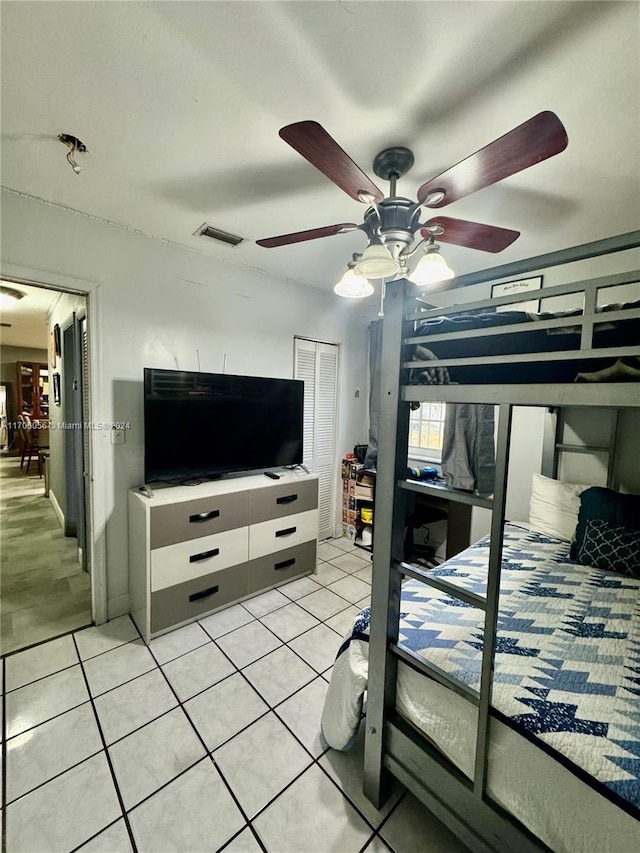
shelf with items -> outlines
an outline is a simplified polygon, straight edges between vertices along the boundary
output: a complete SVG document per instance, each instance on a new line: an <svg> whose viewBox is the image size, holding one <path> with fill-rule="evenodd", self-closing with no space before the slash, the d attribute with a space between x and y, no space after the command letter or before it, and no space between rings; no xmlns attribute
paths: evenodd
<svg viewBox="0 0 640 853"><path fill-rule="evenodd" d="M343 532L358 546L372 551L374 503L375 472L364 467L363 463L359 463L353 458L347 455L342 463L342 510Z"/></svg>
<svg viewBox="0 0 640 853"><path fill-rule="evenodd" d="M46 420L49 416L49 372L47 363L29 362L22 361L17 363L17 395L18 414L27 413L34 420Z"/></svg>

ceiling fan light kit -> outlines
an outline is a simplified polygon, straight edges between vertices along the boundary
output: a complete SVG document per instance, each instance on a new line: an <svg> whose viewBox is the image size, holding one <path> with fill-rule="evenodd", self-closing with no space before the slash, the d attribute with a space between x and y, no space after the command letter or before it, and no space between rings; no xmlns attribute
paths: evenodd
<svg viewBox="0 0 640 853"><path fill-rule="evenodd" d="M374 173L391 184L388 198L316 121L301 121L280 129L280 137L353 199L367 205L362 224L346 223L258 240L258 245L269 248L360 230L367 236L368 246L361 255L355 255L346 273L333 290L339 295L359 299L374 292L369 279L390 279L405 277L419 286L436 285L456 277L433 240L493 253L502 251L516 240L520 232L499 227L442 216L420 223L423 208L439 208L521 171L563 151L568 143L566 131L558 117L550 111L543 111L420 186L414 201L396 195L396 183L414 164L414 155L408 148L394 147L383 150L373 160ZM413 272L409 273L409 262L424 249Z"/></svg>
<svg viewBox="0 0 640 853"><path fill-rule="evenodd" d="M445 259L440 253L440 247L436 244L426 246L425 253L419 261L416 267L410 276L410 280L418 286L426 286L440 282L450 280L455 277L455 273L448 265Z"/></svg>
<svg viewBox="0 0 640 853"><path fill-rule="evenodd" d="M374 288L368 280L355 272L353 268L349 267L338 283L334 286L334 292L341 297L356 299L367 297L374 293Z"/></svg>
<svg viewBox="0 0 640 853"><path fill-rule="evenodd" d="M361 276L368 279L377 279L394 277L399 273L401 268L399 263L392 257L391 253L387 247L380 243L372 243L368 247L355 263L354 267L354 271L357 276Z"/></svg>

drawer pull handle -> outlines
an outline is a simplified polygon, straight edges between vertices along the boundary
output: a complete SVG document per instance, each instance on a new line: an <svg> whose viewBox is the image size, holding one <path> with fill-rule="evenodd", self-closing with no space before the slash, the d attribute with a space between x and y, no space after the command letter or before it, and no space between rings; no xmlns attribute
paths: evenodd
<svg viewBox="0 0 640 853"><path fill-rule="evenodd" d="M292 528L281 529L283 530L276 531L275 536L278 537L287 536L292 534L296 532L297 528L295 527L290 527Z"/></svg>
<svg viewBox="0 0 640 853"><path fill-rule="evenodd" d="M192 523L196 523L203 522L219 517L221 511L217 510L213 510L208 512L204 512L190 516L188 520Z"/></svg>
<svg viewBox="0 0 640 853"><path fill-rule="evenodd" d="M291 503L297 500L298 496L297 494L290 494L292 495L287 495L279 497L275 500L277 504L286 504Z"/></svg>
<svg viewBox="0 0 640 853"><path fill-rule="evenodd" d="M219 553L219 548L215 548L215 549L190 556L188 562L193 563L201 561L217 556Z"/></svg>
<svg viewBox="0 0 640 853"><path fill-rule="evenodd" d="M275 564L274 567L275 570L280 570L285 569L295 564L297 558L291 558Z"/></svg>
<svg viewBox="0 0 640 853"><path fill-rule="evenodd" d="M191 602L195 601L211 596L219 591L219 586L217 585L215 586L193 594L189 596L189 601Z"/></svg>

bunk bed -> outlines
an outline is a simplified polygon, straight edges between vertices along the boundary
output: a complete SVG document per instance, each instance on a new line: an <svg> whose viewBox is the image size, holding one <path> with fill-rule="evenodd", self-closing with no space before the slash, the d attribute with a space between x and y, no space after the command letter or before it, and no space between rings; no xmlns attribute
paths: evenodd
<svg viewBox="0 0 640 853"><path fill-rule="evenodd" d="M333 748L349 748L366 704L364 786L366 796L379 808L387 796L391 776L399 779L474 851L554 851L627 853L640 847L640 577L622 576L578 561L568 535L554 536L524 523L507 523L505 513L512 412L514 405L543 406L557 414L567 406L612 406L612 436L620 409L640 406L640 377L618 368L640 358L640 307L634 302L606 310L609 327L625 333L599 342L593 332L601 320L598 293L610 286L638 283L638 272L545 289L544 297L582 292L584 309L564 316L534 318L539 328L565 328L570 322L571 346L560 335L557 351L525 339L530 321L508 316L498 320L510 348L498 355L436 354L436 344L468 345L469 340L495 337L492 325L443 331L445 323L431 323L426 356L424 329L443 310L416 311L415 289L406 281L388 283L384 314L381 395L386 401L379 427L372 605L360 613L337 655L323 713L323 733ZM450 490L448 499L491 509L491 534L433 571L405 562L403 547L407 495L435 493L438 487L405 479L409 403L427 401L493 404L498 409L495 485L492 497ZM530 294L448 308L447 316L478 317L490 307L525 300ZM545 440L543 475L557 477L560 417ZM525 368L539 364L571 367L572 380L559 368L553 382ZM486 363L511 369L488 383ZM606 492L616 485L612 454ZM460 367L477 369L463 379L451 375ZM628 509L640 529L640 507L635 503ZM596 380L581 382L578 372Z"/></svg>

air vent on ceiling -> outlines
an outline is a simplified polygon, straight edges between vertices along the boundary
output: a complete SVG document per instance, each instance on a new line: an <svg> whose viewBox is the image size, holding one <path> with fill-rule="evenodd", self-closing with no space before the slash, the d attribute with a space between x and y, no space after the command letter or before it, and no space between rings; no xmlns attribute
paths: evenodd
<svg viewBox="0 0 640 853"><path fill-rule="evenodd" d="M243 242L243 238L218 229L205 223L194 233L197 235L209 238L235 247L236 246Z"/></svg>

